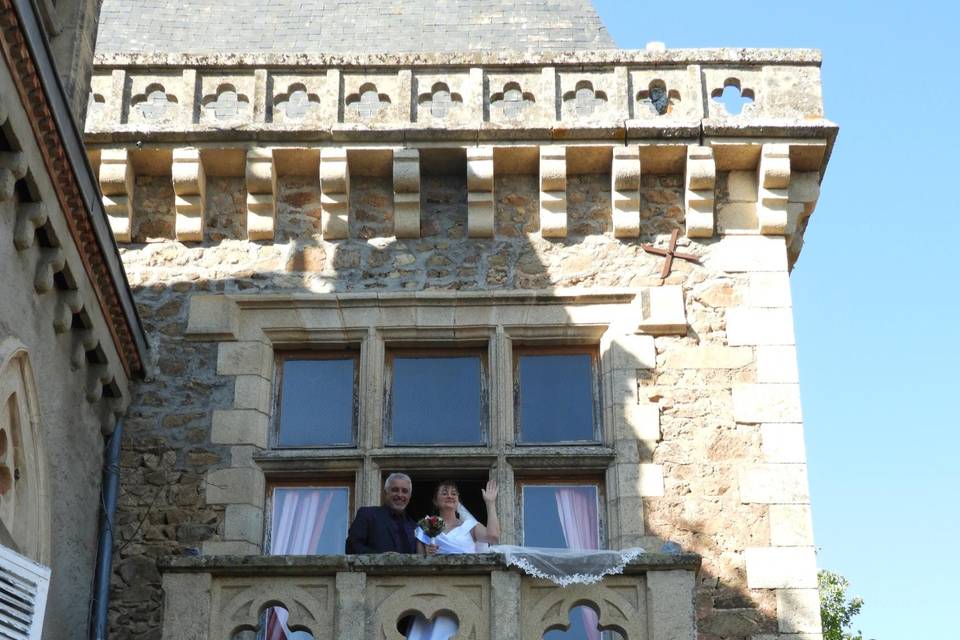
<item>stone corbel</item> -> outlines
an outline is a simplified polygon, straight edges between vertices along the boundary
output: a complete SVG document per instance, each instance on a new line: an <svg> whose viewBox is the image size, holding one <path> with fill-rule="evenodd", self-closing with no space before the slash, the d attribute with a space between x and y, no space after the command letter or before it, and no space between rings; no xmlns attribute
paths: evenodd
<svg viewBox="0 0 960 640"><path fill-rule="evenodd" d="M760 233L767 235L783 235L787 234L789 190L791 179L789 144L764 144L758 168L758 188L757 215Z"/></svg>
<svg viewBox="0 0 960 640"><path fill-rule="evenodd" d="M247 151L246 160L247 218L247 234L249 240L270 240L274 238L276 214L275 198L277 178L272 148L254 148Z"/></svg>
<svg viewBox="0 0 960 640"><path fill-rule="evenodd" d="M86 388L86 398L88 402L93 403L100 401L103 396L103 387L109 384L114 380L114 376L110 372L109 368L105 365L96 365L89 367Z"/></svg>
<svg viewBox="0 0 960 640"><path fill-rule="evenodd" d="M17 181L25 177L28 169L28 165L25 154L18 152L0 152L0 202L8 201L13 198L15 191L15 186Z"/></svg>
<svg viewBox="0 0 960 640"><path fill-rule="evenodd" d="M175 195L175 208L176 212L175 233L176 239L182 241L202 241L205 209L206 176L199 150L191 148L173 149L173 159L171 172Z"/></svg>
<svg viewBox="0 0 960 640"><path fill-rule="evenodd" d="M127 243L131 242L135 174L128 149L102 149L99 173L99 183L103 195L102 202L109 219L111 230L117 242Z"/></svg>
<svg viewBox="0 0 960 640"><path fill-rule="evenodd" d="M74 337L74 341L71 352L71 365L74 370L81 368L87 362L86 353L97 348L99 341L92 330L88 329L82 329L73 333Z"/></svg>
<svg viewBox="0 0 960 640"><path fill-rule="evenodd" d="M321 150L319 169L321 188L322 232L324 240L344 239L348 237L349 227L349 185L350 179L347 152L344 148L326 148Z"/></svg>
<svg viewBox="0 0 960 640"><path fill-rule="evenodd" d="M820 195L820 171L792 171L789 189L787 235L792 236L801 228L801 224L813 213Z"/></svg>
<svg viewBox="0 0 960 640"><path fill-rule="evenodd" d="M712 237L714 233L715 219L714 213L715 207L716 166L712 147L688 146L687 151L684 200L685 200L686 232L688 237Z"/></svg>
<svg viewBox="0 0 960 640"><path fill-rule="evenodd" d="M52 290L55 284L55 274L63 271L66 265L66 261L63 251L59 248L49 248L41 251L37 266L34 283L36 293L40 294L44 294Z"/></svg>
<svg viewBox="0 0 960 640"><path fill-rule="evenodd" d="M627 238L640 236L640 205L641 163L638 144L614 147L613 152L611 175L612 203L612 220L615 237Z"/></svg>
<svg viewBox="0 0 960 640"><path fill-rule="evenodd" d="M486 146L467 148L468 227L468 236L475 238L493 238L495 231L495 208L493 147Z"/></svg>
<svg viewBox="0 0 960 640"><path fill-rule="evenodd" d="M566 160L566 150L564 146L555 145L540 147L540 224L542 237L565 237L567 233Z"/></svg>
<svg viewBox="0 0 960 640"><path fill-rule="evenodd" d="M394 152L393 166L394 216L395 234L397 238L415 238L420 237L420 155L418 149L399 149Z"/></svg>
<svg viewBox="0 0 960 640"><path fill-rule="evenodd" d="M58 302L54 317L53 325L56 333L60 334L68 332L72 328L73 316L83 310L84 306L82 298L78 290L69 290L62 293Z"/></svg>
<svg viewBox="0 0 960 640"><path fill-rule="evenodd" d="M37 229L46 224L48 219L47 209L43 203L37 202L17 203L17 218L14 236L14 243L17 249L21 251L28 249L33 245Z"/></svg>

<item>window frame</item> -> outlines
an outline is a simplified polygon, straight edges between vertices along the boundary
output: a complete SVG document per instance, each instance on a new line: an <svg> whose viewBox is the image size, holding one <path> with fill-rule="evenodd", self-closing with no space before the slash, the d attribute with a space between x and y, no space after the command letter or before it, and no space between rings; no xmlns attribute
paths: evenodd
<svg viewBox="0 0 960 640"><path fill-rule="evenodd" d="M294 450L338 449L357 449L360 445L360 414L361 357L360 350L351 344L338 349L291 350L277 351L275 355L275 379L273 383L273 393L272 404L274 412L269 432L268 449L287 451ZM353 360L353 385L351 419L351 443L337 444L284 445L280 443L280 434L282 427L282 413L284 366L287 361L322 360L349 360Z"/></svg>
<svg viewBox="0 0 960 640"><path fill-rule="evenodd" d="M514 343L512 351L513 426L513 442L518 447L573 446L603 446L603 418L599 345L539 346L531 346ZM520 361L521 357L527 355L577 355L584 354L589 356L591 368L591 386L592 400L591 405L594 440L562 440L553 442L535 441L521 441L522 427Z"/></svg>
<svg viewBox="0 0 960 640"><path fill-rule="evenodd" d="M264 525L262 546L263 555L272 556L272 535L274 500L274 493L276 489L318 489L341 488L347 489L347 528L355 515L356 478L346 475L325 475L317 478L298 480L268 480L266 484L266 493L264 505ZM333 555L344 555L341 553Z"/></svg>
<svg viewBox="0 0 960 640"><path fill-rule="evenodd" d="M392 348L388 346L385 350L383 362L383 402L381 438L384 448L395 449L427 447L432 448L491 448L490 419L491 367L489 363L489 351L486 345L481 347L473 346L460 348L452 347L431 348L427 347L402 347ZM477 442L463 443L395 443L392 438L394 361L398 357L436 358L474 356L478 358L480 366L479 438Z"/></svg>
<svg viewBox="0 0 960 640"><path fill-rule="evenodd" d="M596 475L560 476L555 475L524 475L515 479L514 530L515 536L518 546L524 546L525 542L524 527L524 488L529 486L550 487L580 487L589 486L596 488L598 544L599 550L605 550L609 547L607 524L606 501L606 490L604 477Z"/></svg>

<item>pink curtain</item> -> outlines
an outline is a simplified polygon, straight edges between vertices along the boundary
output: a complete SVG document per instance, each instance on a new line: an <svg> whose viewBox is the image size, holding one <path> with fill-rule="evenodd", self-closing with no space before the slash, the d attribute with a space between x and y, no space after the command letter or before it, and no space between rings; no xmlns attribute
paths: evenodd
<svg viewBox="0 0 960 640"><path fill-rule="evenodd" d="M599 549L598 530L597 497L595 488L589 487L563 487L556 489L555 494L559 518L567 548L573 550L595 550ZM598 614L591 608L582 605L579 609L588 640L600 640L601 635L598 629Z"/></svg>
<svg viewBox="0 0 960 640"><path fill-rule="evenodd" d="M273 525L271 535L271 555L307 555L316 553L334 495L334 490L326 489L278 489L274 493ZM278 607L271 607L267 613L267 625L266 640L287 640L292 633L287 626L288 610Z"/></svg>

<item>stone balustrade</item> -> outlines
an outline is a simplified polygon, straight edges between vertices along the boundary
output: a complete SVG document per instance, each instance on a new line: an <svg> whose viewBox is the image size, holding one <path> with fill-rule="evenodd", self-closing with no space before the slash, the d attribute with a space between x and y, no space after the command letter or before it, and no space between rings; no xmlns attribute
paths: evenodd
<svg viewBox="0 0 960 640"><path fill-rule="evenodd" d="M626 640L696 640L693 600L700 557L694 554L644 554L629 564L622 575L606 576L599 584L562 587L526 576L515 568L507 567L502 556L491 554L431 557L390 555L360 556L210 556L166 559L164 566L164 640L229 640L257 630L264 609L280 605L289 611L288 626L310 632L314 638L336 638L340 640L403 639L397 628L400 619L420 612L429 619L439 612L452 613L460 624L457 637L499 640L540 640L547 630L567 627L571 608L585 604L597 609L600 628L615 630Z"/></svg>
<svg viewBox="0 0 960 640"><path fill-rule="evenodd" d="M302 55L209 56L121 54L97 56L87 119L87 141L98 142L168 139L291 139L317 141L507 140L522 139L605 139L692 138L704 133L735 133L753 127L769 136L786 127L819 136L833 125L823 118L819 52L810 50L715 50L615 51L520 57L514 54L356 56Z"/></svg>

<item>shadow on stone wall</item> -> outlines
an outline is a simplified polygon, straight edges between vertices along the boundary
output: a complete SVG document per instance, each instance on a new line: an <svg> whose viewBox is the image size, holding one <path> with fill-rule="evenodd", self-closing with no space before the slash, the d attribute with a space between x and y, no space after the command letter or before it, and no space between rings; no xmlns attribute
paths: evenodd
<svg viewBox="0 0 960 640"><path fill-rule="evenodd" d="M355 176L351 182L350 239L332 243L322 240L319 184L306 178L284 178L279 185L275 242L245 241L245 194L241 178L208 178L206 241L186 245L166 239L173 235L173 195L169 178L137 177L133 243L121 251L152 348L152 375L137 387L126 423L111 612L112 639L158 640L161 636L162 596L156 558L193 553L223 532L224 508L205 504L204 476L208 470L230 465L230 450L210 442L211 411L233 407L233 379L216 375L217 344L184 339L190 296L213 293L551 289L559 287L637 287L659 285L660 260L643 252L639 244L660 239L683 224L682 176L644 176L641 239L620 241L611 234L610 174L572 176L568 183L569 235L556 241L539 238L539 191L535 175L512 175L496 178L496 236L492 239L468 239L465 172L453 170L452 175L423 175L421 190L421 238L406 240L392 238L392 192L389 178ZM670 539L705 557L696 600L701 640L729 640L777 630L773 592L748 592L740 548L766 545L765 509L738 503L735 465L759 454L759 428L733 424L729 386L750 371L657 371L638 384L639 400L660 403L663 439L656 451L641 452L642 459L664 465L665 497L644 499L644 521L651 544ZM691 330L687 337L658 339L658 348L715 339L722 334L722 308L697 295L708 278L703 270L680 261L668 282L686 287Z"/></svg>

